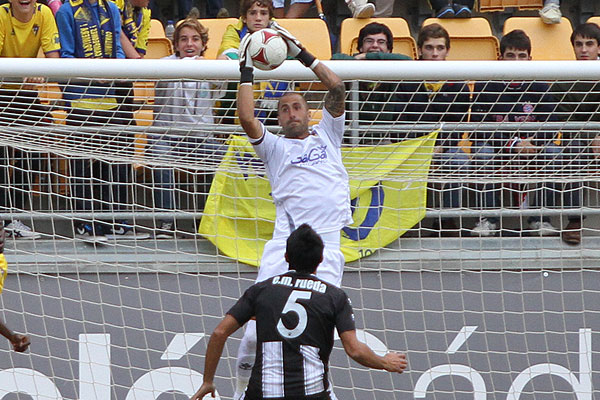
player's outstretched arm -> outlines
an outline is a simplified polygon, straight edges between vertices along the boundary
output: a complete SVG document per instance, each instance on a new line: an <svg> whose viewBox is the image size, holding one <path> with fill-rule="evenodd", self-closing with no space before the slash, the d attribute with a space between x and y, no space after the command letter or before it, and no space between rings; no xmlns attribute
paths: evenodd
<svg viewBox="0 0 600 400"><path fill-rule="evenodd" d="M0 334L9 340L13 347L13 350L17 352L23 352L27 349L30 344L29 338L27 336L13 333L9 328L0 321Z"/></svg>
<svg viewBox="0 0 600 400"><path fill-rule="evenodd" d="M318 63L314 68L313 71L325 86L329 89L324 101L325 103L325 107L330 114L334 117L341 116L345 111L345 85L337 75L332 70L322 63Z"/></svg>
<svg viewBox="0 0 600 400"><path fill-rule="evenodd" d="M407 365L406 355L399 353L391 352L382 357L377 355L365 344L358 340L355 329L350 331L346 331L340 334L340 338L347 354L354 360L364 366L376 369L383 369L389 372L396 372L401 373L406 369Z"/></svg>
<svg viewBox="0 0 600 400"><path fill-rule="evenodd" d="M240 84L237 99L237 107L239 120L242 127L248 136L253 139L259 139L263 134L260 123L255 117L254 111L253 76L253 66L251 58L247 55L247 51L249 43L250 34L247 34L242 40L239 47L240 73Z"/></svg>
<svg viewBox="0 0 600 400"><path fill-rule="evenodd" d="M215 398L215 391L214 378L217 366L222 354L223 349L227 338L237 330L240 326L235 318L228 314L227 314L220 324L216 327L211 336L209 341L205 358L205 366L204 370L203 383L199 390L194 395L190 400L200 400L206 395L210 393Z"/></svg>
<svg viewBox="0 0 600 400"><path fill-rule="evenodd" d="M342 115L344 111L345 86L339 77L330 69L321 63L301 44L299 40L292 35L289 31L279 25L276 21L271 21L271 28L277 30L281 37L283 37L288 46L288 55L296 58L307 67L311 68L320 80L329 90L325 100L325 107L334 118Z"/></svg>

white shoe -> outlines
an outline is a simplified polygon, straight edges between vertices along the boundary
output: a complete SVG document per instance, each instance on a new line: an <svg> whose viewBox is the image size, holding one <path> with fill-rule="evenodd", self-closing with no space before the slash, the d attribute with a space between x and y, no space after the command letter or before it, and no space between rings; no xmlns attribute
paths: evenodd
<svg viewBox="0 0 600 400"><path fill-rule="evenodd" d="M558 229L553 226L550 222L544 221L532 221L529 225L531 233L536 233L540 236L555 236L560 233Z"/></svg>
<svg viewBox="0 0 600 400"><path fill-rule="evenodd" d="M561 22L562 13L561 13L559 5L553 3L549 3L544 6L540 11L539 9L539 14L543 22L547 24L557 24Z"/></svg>
<svg viewBox="0 0 600 400"><path fill-rule="evenodd" d="M175 236L175 231L173 222L162 222L160 228L156 230L155 237L157 239L173 239Z"/></svg>
<svg viewBox="0 0 600 400"><path fill-rule="evenodd" d="M124 221L120 221L108 229L105 235L108 240L116 240L123 239L134 240L132 239L141 240L148 239L150 236L150 234L146 232L139 232L135 227L130 225Z"/></svg>
<svg viewBox="0 0 600 400"><path fill-rule="evenodd" d="M41 237L40 233L35 232L29 227L24 224L19 220L14 220L4 228L7 234L7 236L16 238L27 239L37 239Z"/></svg>
<svg viewBox="0 0 600 400"><path fill-rule="evenodd" d="M353 18L362 19L371 18L375 12L375 5L367 2L367 0L347 0L347 4L352 13Z"/></svg>
<svg viewBox="0 0 600 400"><path fill-rule="evenodd" d="M492 223L486 218L482 218L475 226L471 231L471 236L478 236L485 237L494 236L498 231L496 223Z"/></svg>
<svg viewBox="0 0 600 400"><path fill-rule="evenodd" d="M106 243L107 239L104 233L104 231L101 225L97 223L89 223L77 223L74 229L75 237L81 240L86 243L91 244L99 244Z"/></svg>

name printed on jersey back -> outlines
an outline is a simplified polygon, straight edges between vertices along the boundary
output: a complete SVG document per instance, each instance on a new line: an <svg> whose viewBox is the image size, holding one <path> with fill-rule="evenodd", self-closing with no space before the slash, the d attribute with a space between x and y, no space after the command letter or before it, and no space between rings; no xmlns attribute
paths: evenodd
<svg viewBox="0 0 600 400"><path fill-rule="evenodd" d="M297 279L294 283L292 277L288 276L277 276L273 278L272 284L279 285L315 291L321 293L325 293L327 288L325 283L316 280L308 279Z"/></svg>

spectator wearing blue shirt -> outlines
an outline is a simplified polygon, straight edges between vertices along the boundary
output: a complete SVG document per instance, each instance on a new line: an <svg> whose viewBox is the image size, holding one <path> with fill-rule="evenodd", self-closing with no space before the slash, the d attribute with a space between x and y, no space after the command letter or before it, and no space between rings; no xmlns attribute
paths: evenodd
<svg viewBox="0 0 600 400"><path fill-rule="evenodd" d="M61 45L61 58L126 58L120 43L121 27L121 17L117 5L107 0L70 0L61 6L56 15ZM76 211L111 210L125 207L129 185L130 165L97 161L100 165L100 176L93 176L93 159L72 159L71 164L72 192L74 199L74 207ZM115 95L114 82L98 81L90 81L66 86L63 90L63 95L68 111L67 124L73 126L94 125L100 127L111 125L129 125L132 120L131 114L123 110L120 99ZM124 221L118 221L114 224L106 222L100 223L93 221L79 221L74 226L75 236L91 242L102 242L109 239L128 238L148 238L148 234L138 233ZM113 142L122 147L131 140L127 133L121 133L122 137L110 138L105 137L113 134L100 132L87 139L97 140L103 143ZM94 198L94 189L99 189L100 194L99 198Z"/></svg>

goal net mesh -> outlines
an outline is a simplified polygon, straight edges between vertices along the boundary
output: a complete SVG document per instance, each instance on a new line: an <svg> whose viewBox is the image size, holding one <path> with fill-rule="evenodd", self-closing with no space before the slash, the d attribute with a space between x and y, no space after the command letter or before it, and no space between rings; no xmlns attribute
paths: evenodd
<svg viewBox="0 0 600 400"><path fill-rule="evenodd" d="M419 63L392 63L385 76L366 72L364 78L354 79L368 62L355 62L339 73L346 82L346 128L341 152L350 177L353 224L340 233L347 263L343 284L354 305L359 338L380 354L390 350L407 352L410 367L401 375L366 369L350 360L337 340L331 360L331 379L338 399L591 399L600 379L592 373L598 353L591 334L600 329L598 180L600 149L600 86L593 77L556 76L551 80L513 75L498 81L492 63L481 65L477 80L452 78L453 63L439 69L438 77L418 76ZM0 344L0 399L186 399L200 386L207 339L226 311L254 281L263 246L271 236L275 214L265 170L239 126L236 114L237 81L229 67L209 71L206 79L176 79L161 70L151 78L132 63L121 73L101 78L79 72L24 85L19 71L0 77L0 214L10 235L5 252L10 267L0 299L0 316L13 330L31 335L32 345L28 354L11 353L7 342ZM257 117L277 133L277 101L283 92L296 91L307 99L313 127L321 118L326 88L319 82L307 79L298 66L284 78L269 79L259 74L255 86ZM216 376L220 398L232 398L239 331L228 341ZM560 237L573 224L583 224L583 240L577 245L564 243ZM414 79L403 79L402 65L410 66ZM164 64L169 71L177 70L177 61ZM90 232L106 236L102 241L91 238Z"/></svg>

